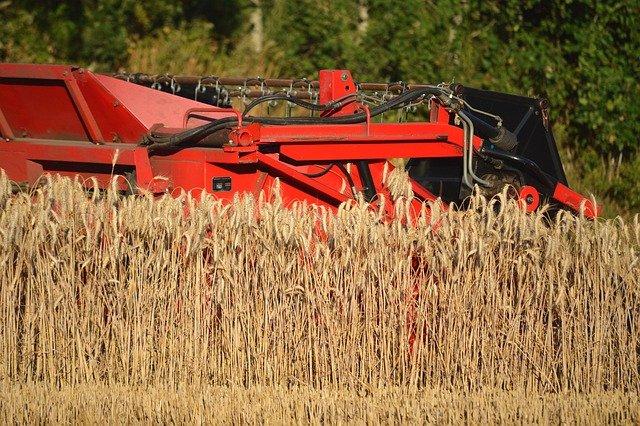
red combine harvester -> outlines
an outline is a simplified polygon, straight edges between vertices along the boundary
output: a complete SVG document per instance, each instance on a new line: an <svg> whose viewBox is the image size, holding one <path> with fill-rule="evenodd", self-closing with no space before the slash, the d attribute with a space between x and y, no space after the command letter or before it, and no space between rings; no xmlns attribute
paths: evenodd
<svg viewBox="0 0 640 426"><path fill-rule="evenodd" d="M543 203L582 212L588 217L597 217L600 208L568 187L548 120L547 101L461 87L458 83L440 85L356 83L347 70L322 70L317 81L302 80L156 76L137 74L112 76L98 75L78 67L54 65L0 64L0 166L12 181L27 187L36 185L44 173L94 178L105 188L114 175L127 177L119 180L122 191L150 191L156 194L207 191L222 199L233 199L235 194L266 192L269 197L277 178L284 203L300 200L335 207L350 199L383 200L390 215L394 213L383 183L385 174L393 168L388 158L405 158L418 211L422 201L441 199L448 203L462 203L476 186L487 195L498 193L506 185L513 186L529 212ZM283 104L287 113L277 117L251 115L259 104ZM409 122L398 120L406 111L423 107L425 120ZM230 107L230 97L242 97L246 106L243 112ZM381 120L385 113L394 117L394 122ZM294 106L306 114L289 114ZM183 97L190 89L194 100Z"/></svg>

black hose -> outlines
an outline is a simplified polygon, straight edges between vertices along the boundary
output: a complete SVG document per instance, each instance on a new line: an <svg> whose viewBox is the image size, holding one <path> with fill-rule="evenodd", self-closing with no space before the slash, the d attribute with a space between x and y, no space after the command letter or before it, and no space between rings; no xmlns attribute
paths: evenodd
<svg viewBox="0 0 640 426"><path fill-rule="evenodd" d="M331 103L320 105L309 102L299 99L295 97L282 94L274 94L270 95L266 95L256 99L249 104L245 109L242 115L245 117L248 112L256 106L262 103L274 100L282 101L286 101L290 102L307 109L315 111L325 111L331 108Z"/></svg>
<svg viewBox="0 0 640 426"><path fill-rule="evenodd" d="M471 112L466 109L464 111L469 118L472 122L474 126L475 133L479 136L485 139L496 138L500 133L498 128L491 125L478 117Z"/></svg>
<svg viewBox="0 0 640 426"><path fill-rule="evenodd" d="M376 189L374 183L369 166L368 162L363 160L364 161L358 161L357 165L366 200L368 203L375 197L376 193Z"/></svg>
<svg viewBox="0 0 640 426"><path fill-rule="evenodd" d="M333 117L335 116L323 117L254 117L250 116L246 117L247 122L256 122L261 124L276 125L290 125L295 124L299 125L318 124L356 124L366 121L366 113L355 113L355 114ZM370 110L370 116L373 117L394 108L403 103L404 102L397 102L397 97L391 101Z"/></svg>
<svg viewBox="0 0 640 426"><path fill-rule="evenodd" d="M474 132L483 139L487 139L497 147L505 151L512 151L518 146L518 141L515 135L503 127L495 127L486 122L472 113L471 111L465 110L464 112L474 125Z"/></svg>
<svg viewBox="0 0 640 426"><path fill-rule="evenodd" d="M354 198L356 197L356 193L355 184L350 174L346 168L342 163L337 163L337 166L342 172L345 176L349 184L353 194Z"/></svg>
<svg viewBox="0 0 640 426"><path fill-rule="evenodd" d="M216 120L208 124L169 136L157 136L151 135L147 136L145 141L143 141L143 145L151 145L149 149L168 148L177 146L193 140L193 141L201 139L204 137L217 131L234 125L238 123L237 117L228 117Z"/></svg>
<svg viewBox="0 0 640 426"><path fill-rule="evenodd" d="M249 116L246 118L248 122L256 122L261 124L278 125L301 124L299 125L312 124L356 124L366 121L367 115L363 112L344 116L312 117L287 117L283 118L261 117L253 117ZM370 109L369 117L374 117L387 111L404 106L405 103L413 101L422 96L429 94L443 94L443 89L436 87L429 87L410 90L383 104Z"/></svg>
<svg viewBox="0 0 640 426"><path fill-rule="evenodd" d="M345 176L348 182L353 194L354 198L356 197L355 184L350 174L344 165L340 163L330 163L327 167L319 172L311 174L305 173L302 174L310 178L317 178L322 176L329 172L334 166L337 166Z"/></svg>
<svg viewBox="0 0 640 426"><path fill-rule="evenodd" d="M304 173L302 174L310 178L317 178L322 176L329 172L331 168L336 164L334 163L330 163L327 167L319 172L315 173Z"/></svg>
<svg viewBox="0 0 640 426"><path fill-rule="evenodd" d="M518 164L522 168L528 171L536 178L550 189L553 190L558 182L558 181L547 174L534 162L528 159L508 152L497 150L488 149L483 146L481 153L497 159L503 160L513 164L514 163Z"/></svg>

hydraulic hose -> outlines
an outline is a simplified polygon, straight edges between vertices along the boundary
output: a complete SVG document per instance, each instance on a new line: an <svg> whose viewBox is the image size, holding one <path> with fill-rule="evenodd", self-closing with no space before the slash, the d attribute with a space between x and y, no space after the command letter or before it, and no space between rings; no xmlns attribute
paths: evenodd
<svg viewBox="0 0 640 426"><path fill-rule="evenodd" d="M226 117L198 127L169 136L148 135L141 145L151 145L150 149L173 148L185 144L195 142L219 130L232 127L238 124L238 117ZM257 123L271 125L286 125L333 124L355 124L364 122L367 118L366 113L357 113L349 115L336 117L332 116L326 117L261 117L247 116L243 118L243 123ZM449 100L448 93L443 89L436 86L413 89L405 92L389 101L370 110L370 117L376 116L392 109L398 108L425 95L435 95L442 99ZM277 96L283 100L290 100L286 97ZM331 107L331 103L327 103L323 108L327 106Z"/></svg>
<svg viewBox="0 0 640 426"><path fill-rule="evenodd" d="M532 175L549 188L553 190L558 182L558 181L547 174L533 161L523 157L507 152L483 148L481 152L494 158L516 164L522 169L529 171Z"/></svg>
<svg viewBox="0 0 640 426"><path fill-rule="evenodd" d="M495 127L486 122L469 111L465 111L465 114L472 123L476 134L484 139L488 139L493 144L497 147L505 151L512 151L518 146L518 141L515 135L501 126L499 127Z"/></svg>
<svg viewBox="0 0 640 426"><path fill-rule="evenodd" d="M280 94L273 94L271 95L266 95L258 98L252 101L245 109L242 115L246 117L247 113L256 106L262 103L270 101L285 101L290 102L310 110L317 111L325 111L329 108L329 104L320 105L309 102L307 102L296 97Z"/></svg>

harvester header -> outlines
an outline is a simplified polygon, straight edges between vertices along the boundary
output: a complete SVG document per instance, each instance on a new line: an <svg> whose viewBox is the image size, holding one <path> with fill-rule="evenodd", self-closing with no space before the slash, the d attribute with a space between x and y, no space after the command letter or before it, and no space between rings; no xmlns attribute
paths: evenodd
<svg viewBox="0 0 640 426"><path fill-rule="evenodd" d="M284 202L305 201L334 208L351 199L365 199L394 214L384 179L394 167L388 159L401 159L409 175L416 208L423 202L438 200L461 205L475 187L487 195L497 194L506 184L529 212L544 203L596 217L600 208L568 187L548 119L548 101L462 87L458 84L356 83L348 70L320 70L319 80L174 76L138 74L99 75L78 67L54 65L0 64L0 167L17 186L33 187L45 173L93 179L106 188L114 176L120 176L120 190L132 192L149 191L156 194L206 191L229 201L237 194L271 194L277 180ZM279 110L279 116L255 113L265 109ZM236 98L244 109L232 107Z"/></svg>

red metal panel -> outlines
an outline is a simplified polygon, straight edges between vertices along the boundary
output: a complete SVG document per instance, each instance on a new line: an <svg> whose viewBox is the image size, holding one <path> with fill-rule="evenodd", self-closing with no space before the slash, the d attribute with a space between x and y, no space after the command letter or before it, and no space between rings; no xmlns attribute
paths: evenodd
<svg viewBox="0 0 640 426"><path fill-rule="evenodd" d="M283 163L272 157L264 154L258 154L259 163L265 166L276 173L279 177L288 182L296 182L296 185L304 187L308 193L318 201L322 200L322 204L331 204L335 203L339 204L347 200L347 197L333 188L321 184L317 181L287 166Z"/></svg>
<svg viewBox="0 0 640 426"><path fill-rule="evenodd" d="M586 217L594 219L593 218L600 216L602 207L594 203L590 200L560 183L557 183L553 196L554 199L571 208L578 212L582 211Z"/></svg>
<svg viewBox="0 0 640 426"><path fill-rule="evenodd" d="M17 151L13 151L2 163L2 167L11 179L17 182L26 182L33 183L40 177L43 172L43 167L33 161L29 161L25 153ZM3 154L0 147L0 155Z"/></svg>
<svg viewBox="0 0 640 426"><path fill-rule="evenodd" d="M414 140L453 141L461 145L463 134L462 129L442 123L417 123L391 124L387 123L377 124L370 124L368 132L366 124L314 125L260 126L259 138L261 142L296 143L309 142L376 141L381 141L385 142ZM474 142L480 147L481 139Z"/></svg>
<svg viewBox="0 0 640 426"><path fill-rule="evenodd" d="M137 118L116 96L116 95L101 85L94 74L79 69L74 73L76 83L82 92L82 101L92 113L92 118L102 135L105 142L139 143L143 135L148 134L149 128L145 126Z"/></svg>
<svg viewBox="0 0 640 426"><path fill-rule="evenodd" d="M336 110L331 110L322 114L335 116L353 114L361 104L354 102L355 98L345 98L351 94L355 94L357 89L350 72L347 70L321 70L319 74L319 100L320 104L325 104L331 101L340 100L346 105L338 107Z"/></svg>
<svg viewBox="0 0 640 426"><path fill-rule="evenodd" d="M104 76L95 75L80 68L62 66L15 64L0 64L0 130L5 138L24 137L47 139L78 140L101 142L119 142L138 143L153 125L160 123L168 127L182 127L185 111L207 105ZM218 108L209 108L202 115L214 118L233 116L236 112ZM201 125L208 121L192 118L188 121L191 126Z"/></svg>
<svg viewBox="0 0 640 426"><path fill-rule="evenodd" d="M89 107L80 89L76 80L72 78L66 78L65 81L66 86L87 131L91 138L91 141L99 143L104 143L105 141L101 131L95 119L92 111Z"/></svg>
<svg viewBox="0 0 640 426"><path fill-rule="evenodd" d="M132 145L93 145L86 142L70 141L44 140L18 140L14 142L0 142L0 151L11 152L20 151L25 153L28 159L36 161L49 161L74 162L92 164L111 164L115 161L121 165L134 165L133 151L136 147ZM9 156L12 154L4 154Z"/></svg>
<svg viewBox="0 0 640 426"><path fill-rule="evenodd" d="M49 139L88 140L89 136L76 107L63 80L6 78L0 74L0 108L15 137L28 137Z"/></svg>
<svg viewBox="0 0 640 426"><path fill-rule="evenodd" d="M112 94L122 107L130 111L145 128L149 129L156 124L161 123L166 127L182 127L185 113L190 109L207 107L207 113L203 111L201 115L217 119L236 115L228 109L217 108L195 101L179 97L153 89L137 85L121 80L101 75L92 75L105 90ZM190 126L205 125L206 121L191 118L189 122ZM215 110L218 112L210 112Z"/></svg>
<svg viewBox="0 0 640 426"><path fill-rule="evenodd" d="M329 160L344 161L395 158L421 158L444 157L462 157L462 150L459 146L449 143L440 143L436 142L426 143L406 143L400 142L376 143L346 143L342 142L337 150L335 144L317 143L302 145L283 145L280 150L282 154L292 159L300 161L308 160L331 161Z"/></svg>
<svg viewBox="0 0 640 426"><path fill-rule="evenodd" d="M22 79L21 78L27 79L60 80L71 73L77 67L73 67L66 65L53 65L31 64L9 63L2 63L0 66L0 76Z"/></svg>
<svg viewBox="0 0 640 426"><path fill-rule="evenodd" d="M15 138L13 131L6 118L3 112L2 111L2 104L0 100L0 136L7 140L10 140Z"/></svg>

